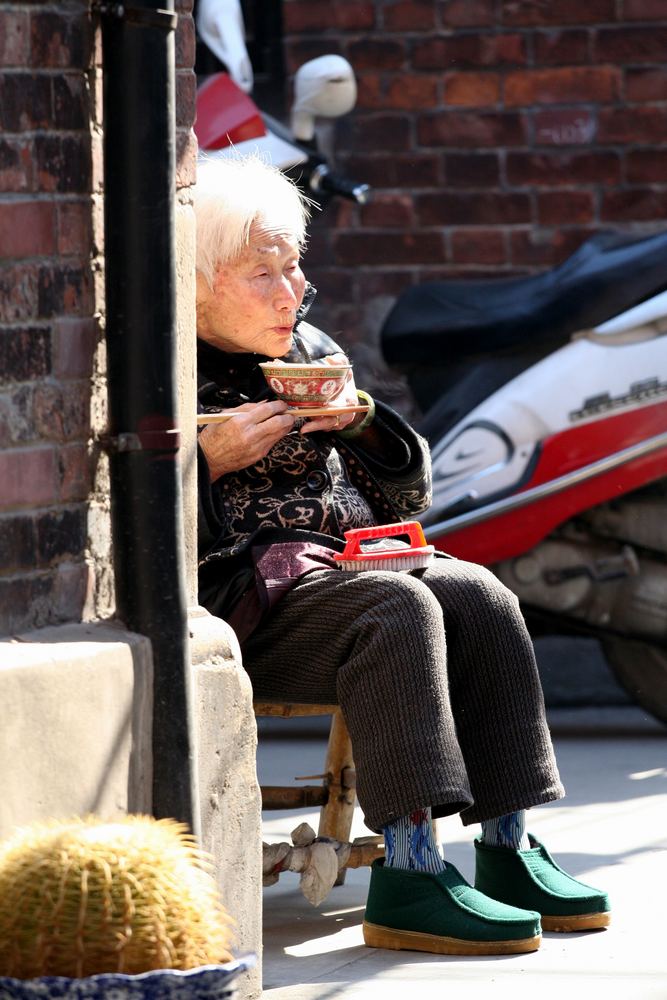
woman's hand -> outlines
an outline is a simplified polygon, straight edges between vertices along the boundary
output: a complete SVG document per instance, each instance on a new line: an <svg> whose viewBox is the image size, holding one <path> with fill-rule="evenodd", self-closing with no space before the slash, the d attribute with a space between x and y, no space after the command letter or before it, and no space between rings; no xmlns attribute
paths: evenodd
<svg viewBox="0 0 667 1000"><path fill-rule="evenodd" d="M324 416L307 419L300 430L300 434L307 434L317 431L325 431L329 432L341 430L353 423L361 415L355 413L339 414L329 417ZM350 368L343 390L329 405L333 408L348 405L358 405L359 401L357 394L353 373ZM350 363L348 358L341 352L321 359L327 364L335 366Z"/></svg>
<svg viewBox="0 0 667 1000"><path fill-rule="evenodd" d="M293 428L295 417L286 413L287 404L282 401L268 401L257 403L245 403L233 409L234 416L223 423L206 425L197 437L209 467L211 483L227 473L237 471L253 465L266 456L272 447Z"/></svg>

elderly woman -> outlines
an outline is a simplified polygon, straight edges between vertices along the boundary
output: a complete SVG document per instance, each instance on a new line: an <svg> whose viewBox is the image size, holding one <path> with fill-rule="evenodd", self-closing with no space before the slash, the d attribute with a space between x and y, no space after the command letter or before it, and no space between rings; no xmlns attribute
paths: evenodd
<svg viewBox="0 0 667 1000"><path fill-rule="evenodd" d="M525 809L564 795L552 749L532 645L515 597L487 569L439 554L427 568L410 572L341 570L333 560L347 529L405 520L425 510L430 502L430 469L427 443L396 413L349 382L336 403L367 401L368 412L298 419L270 392L258 364L273 359L326 363L340 357L341 347L303 319L314 295L300 267L308 211L296 186L257 158L211 160L201 165L195 193L197 228L197 315L199 404L202 412L234 409L235 419L205 426L200 432L200 600L211 612L226 619L236 631L257 698L340 705L350 733L356 767L358 798L368 827L384 834L386 857L372 867L363 934L368 945L452 954L496 954L535 951L542 929L577 930L607 926L610 912L606 894L574 880L558 867L542 844L526 831ZM464 824L479 824L474 888L443 858L433 838L431 818L459 813Z"/></svg>

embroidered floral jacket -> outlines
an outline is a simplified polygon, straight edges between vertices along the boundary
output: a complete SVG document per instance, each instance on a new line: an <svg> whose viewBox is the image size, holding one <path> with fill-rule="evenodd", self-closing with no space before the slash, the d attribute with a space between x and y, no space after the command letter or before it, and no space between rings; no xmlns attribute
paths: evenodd
<svg viewBox="0 0 667 1000"><path fill-rule="evenodd" d="M323 431L302 437L296 429L278 442L264 459L249 468L226 474L211 485L204 454L199 455L199 566L200 600L211 612L229 620L242 640L256 626L262 615L302 573L333 564L333 551L341 551L344 532L350 528L405 520L427 509L431 500L430 458L427 443L397 413L377 401L371 451L367 435L347 440ZM199 340L198 345L198 398L200 411L210 412L268 398L272 395L258 366L267 357L254 354L226 354ZM311 362L342 350L330 337L300 319L295 329L293 348L285 360Z"/></svg>

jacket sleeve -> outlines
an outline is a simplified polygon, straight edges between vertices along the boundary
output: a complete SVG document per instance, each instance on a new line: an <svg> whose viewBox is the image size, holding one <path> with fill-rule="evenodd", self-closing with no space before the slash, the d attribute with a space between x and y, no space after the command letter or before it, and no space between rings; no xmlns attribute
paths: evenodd
<svg viewBox="0 0 667 1000"><path fill-rule="evenodd" d="M373 435L366 435L343 441L341 450L349 452L361 465L363 469L380 488L400 520L423 512L429 508L432 499L431 462L428 443L397 413L384 403L377 401Z"/></svg>
<svg viewBox="0 0 667 1000"><path fill-rule="evenodd" d="M201 448L197 445L198 481L198 556L200 560L213 548L221 533L223 526L216 510L207 461Z"/></svg>

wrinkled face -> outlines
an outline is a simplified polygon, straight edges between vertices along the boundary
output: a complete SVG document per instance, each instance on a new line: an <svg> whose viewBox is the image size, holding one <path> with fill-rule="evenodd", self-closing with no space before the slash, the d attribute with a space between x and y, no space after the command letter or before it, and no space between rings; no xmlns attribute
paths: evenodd
<svg viewBox="0 0 667 1000"><path fill-rule="evenodd" d="M248 352L279 358L288 352L292 343L292 329L305 291L305 278L300 267L297 242L292 236L259 223L254 223L250 231L250 242L238 259L217 269L211 290L201 275L197 274L197 336L222 350L235 353Z"/></svg>

